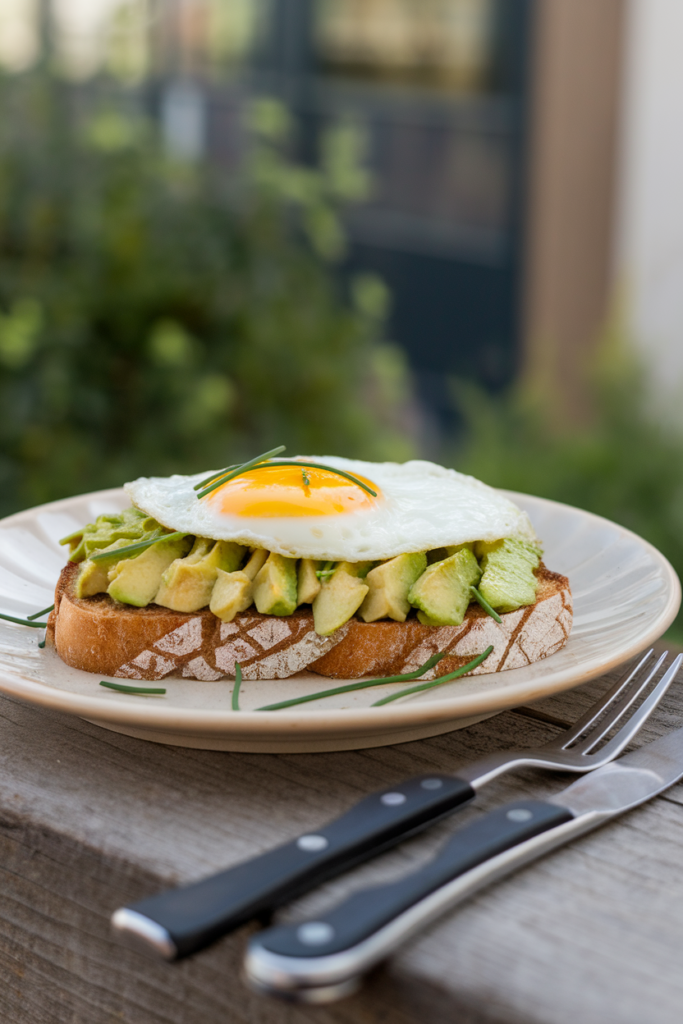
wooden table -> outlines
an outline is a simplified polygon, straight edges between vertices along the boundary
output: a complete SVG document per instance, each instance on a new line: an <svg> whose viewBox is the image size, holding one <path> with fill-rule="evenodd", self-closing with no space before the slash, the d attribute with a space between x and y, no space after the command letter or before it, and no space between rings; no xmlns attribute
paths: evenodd
<svg viewBox="0 0 683 1024"><path fill-rule="evenodd" d="M361 992L338 1004L317 1008L293 1006L251 994L240 981L240 964L250 926L181 964L164 964L122 948L108 935L111 911L170 884L192 880L243 859L321 823L373 789L424 771L447 770L489 751L542 741L575 717L608 684L605 680L441 737L397 746L333 754L245 755L166 747L124 737L78 720L0 697L0 1021L11 1024L326 1024L680 1024L683 1008L683 785L481 893L413 941L370 978ZM456 818L301 900L283 916L316 908L363 882L393 877L426 859L456 825ZM497 780L482 795L479 804L456 816L459 823L521 793L543 797L565 786L568 778L529 772ZM683 723L683 690L679 681L643 734L644 741Z"/></svg>

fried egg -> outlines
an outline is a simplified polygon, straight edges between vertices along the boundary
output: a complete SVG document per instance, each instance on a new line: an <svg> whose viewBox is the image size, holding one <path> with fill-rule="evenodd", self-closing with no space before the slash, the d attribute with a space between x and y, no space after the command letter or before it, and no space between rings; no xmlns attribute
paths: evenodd
<svg viewBox="0 0 683 1024"><path fill-rule="evenodd" d="M171 530L214 539L235 541L250 547L262 547L286 556L341 561L385 560L402 553L422 551L478 540L492 541L505 537L536 540L529 517L505 496L476 479L426 461L416 460L403 464L374 463L329 456L295 457L302 465L270 466L266 463L234 478L201 499L194 487L210 474L139 479L124 486L133 504ZM309 461L347 472L360 479L375 496L357 484L326 469L306 468L304 464Z"/></svg>

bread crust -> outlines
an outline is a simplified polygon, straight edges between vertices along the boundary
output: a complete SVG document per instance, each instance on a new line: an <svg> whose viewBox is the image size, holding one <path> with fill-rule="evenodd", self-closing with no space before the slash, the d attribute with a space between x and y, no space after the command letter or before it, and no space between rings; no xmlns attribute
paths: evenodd
<svg viewBox="0 0 683 1024"><path fill-rule="evenodd" d="M449 673L492 645L495 650L474 673L499 671L532 663L559 650L568 638L572 621L572 600L568 579L541 566L537 572L539 583L536 605L502 615L502 626L472 603L461 626L425 627L414 616L402 623L386 620L366 624L354 617L331 636L322 638L315 633L311 608L305 605L286 617L263 615L252 608L224 624L207 609L194 613L180 613L152 604L142 609L115 602L106 593L79 600L73 590L80 566L67 562L57 583L54 612L50 613L46 640L69 666L109 677L156 680L172 675L207 681L234 677L235 663L239 662L245 679L283 679L306 670L333 678L358 678L370 675L391 675L415 670L434 653L448 651L449 655L421 679L426 680Z"/></svg>

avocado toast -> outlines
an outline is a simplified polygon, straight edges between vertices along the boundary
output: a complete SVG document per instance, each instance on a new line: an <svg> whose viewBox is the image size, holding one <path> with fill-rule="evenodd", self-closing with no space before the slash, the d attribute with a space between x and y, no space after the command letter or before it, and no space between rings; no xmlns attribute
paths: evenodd
<svg viewBox="0 0 683 1024"><path fill-rule="evenodd" d="M339 679L413 671L434 653L447 654L424 678L439 677L453 671L490 646L493 652L475 671L488 672L528 665L559 650L568 638L573 615L568 578L544 568L538 542L529 534L473 541L359 561L288 556L262 547L176 531L134 506L118 514L105 515L63 539L71 548L70 559L60 577L46 638L65 662L76 668L121 678L155 680L171 675L206 680L233 677L238 662L245 678L285 678L306 670Z"/></svg>

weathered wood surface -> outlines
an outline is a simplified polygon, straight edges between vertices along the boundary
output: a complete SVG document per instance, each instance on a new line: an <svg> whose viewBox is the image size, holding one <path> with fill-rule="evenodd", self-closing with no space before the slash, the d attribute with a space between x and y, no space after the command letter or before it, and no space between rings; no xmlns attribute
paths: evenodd
<svg viewBox="0 0 683 1024"><path fill-rule="evenodd" d="M574 1024L679 1024L683 1002L683 870L683 785L481 893L410 943L369 979L361 993L330 1007L294 1007L251 994L238 977L248 927L188 961L170 966L132 953L109 938L108 919L115 908L174 882L187 881L239 861L321 823L373 789L419 771L446 770L491 750L538 743L556 732L552 725L513 711L449 735L393 747L332 754L244 755L166 747L114 734L83 722L0 697L0 1021L4 1024L309 1024ZM319 906L366 882L394 876L426 859L456 825L456 817L302 900L282 916ZM483 793L478 805L456 816L459 823L522 792L543 797L564 786L568 778L529 772L499 779ZM535 707L561 722L571 722L606 685L606 680L545 701ZM679 681L643 734L643 741L683 722L683 689Z"/></svg>

